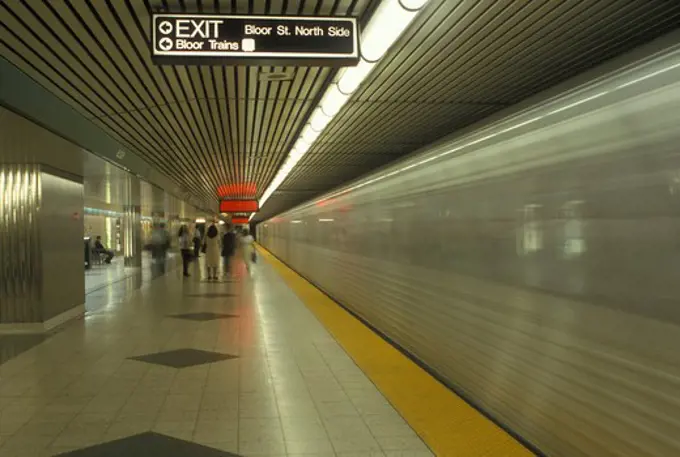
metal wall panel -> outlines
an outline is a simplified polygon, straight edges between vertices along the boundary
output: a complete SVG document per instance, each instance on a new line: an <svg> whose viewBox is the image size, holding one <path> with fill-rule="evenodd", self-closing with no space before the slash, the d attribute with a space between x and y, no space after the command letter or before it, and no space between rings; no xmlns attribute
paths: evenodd
<svg viewBox="0 0 680 457"><path fill-rule="evenodd" d="M680 129L680 52L676 46L576 89L474 130L259 225L259 240L274 253L424 363L457 390L550 457L680 456L680 284L677 280L680 255Z"/></svg>
<svg viewBox="0 0 680 457"><path fill-rule="evenodd" d="M83 255L83 184L43 172L40 179L42 189L38 219L40 238L42 306L42 320L46 321L74 307L85 303L85 277Z"/></svg>
<svg viewBox="0 0 680 457"><path fill-rule="evenodd" d="M0 323L19 323L36 322L41 318L40 307L41 275L42 271L40 250L39 221L38 215L41 196L41 177L38 165L6 165L0 165Z"/></svg>
<svg viewBox="0 0 680 457"><path fill-rule="evenodd" d="M83 176L83 170L82 149L77 146L13 112L0 106L0 164L36 163L43 164L76 176Z"/></svg>

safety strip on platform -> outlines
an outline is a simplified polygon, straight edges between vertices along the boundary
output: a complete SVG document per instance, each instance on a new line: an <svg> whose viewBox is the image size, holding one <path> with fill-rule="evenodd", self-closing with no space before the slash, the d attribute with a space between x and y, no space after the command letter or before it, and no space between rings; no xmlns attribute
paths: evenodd
<svg viewBox="0 0 680 457"><path fill-rule="evenodd" d="M521 457L534 455L506 432L439 382L418 365L317 288L258 244L258 251L275 269L289 286L325 327L386 398L437 456L452 457Z"/></svg>

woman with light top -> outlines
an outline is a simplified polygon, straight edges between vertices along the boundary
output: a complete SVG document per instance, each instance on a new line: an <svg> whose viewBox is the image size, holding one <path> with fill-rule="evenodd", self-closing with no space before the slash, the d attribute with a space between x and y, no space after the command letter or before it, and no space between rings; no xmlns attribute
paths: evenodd
<svg viewBox="0 0 680 457"><path fill-rule="evenodd" d="M242 236L240 240L243 258L243 259L249 272L250 271L253 263L255 254L254 245L254 240L253 236L249 233L248 229L245 229Z"/></svg>
<svg viewBox="0 0 680 457"><path fill-rule="evenodd" d="M205 263L208 275L208 280L218 280L218 271L220 260L221 247L220 242L219 232L214 222L208 229L204 244L206 263Z"/></svg>

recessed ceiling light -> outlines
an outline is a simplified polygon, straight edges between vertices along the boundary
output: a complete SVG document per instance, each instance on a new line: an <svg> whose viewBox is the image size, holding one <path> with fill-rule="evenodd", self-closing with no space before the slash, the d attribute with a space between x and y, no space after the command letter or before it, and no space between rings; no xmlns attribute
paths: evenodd
<svg viewBox="0 0 680 457"><path fill-rule="evenodd" d="M259 80L263 82L285 81L289 81L293 79L293 74L288 72L282 71L277 72L263 72L259 73Z"/></svg>

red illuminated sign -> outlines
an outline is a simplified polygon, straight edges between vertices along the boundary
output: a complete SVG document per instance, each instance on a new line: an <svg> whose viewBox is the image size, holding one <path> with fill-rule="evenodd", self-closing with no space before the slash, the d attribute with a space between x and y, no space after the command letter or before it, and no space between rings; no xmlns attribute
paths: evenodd
<svg viewBox="0 0 680 457"><path fill-rule="evenodd" d="M223 213L251 212L257 212L259 208L258 207L258 202L255 200L224 200L220 202L220 212Z"/></svg>
<svg viewBox="0 0 680 457"><path fill-rule="evenodd" d="M256 196L257 192L257 187L255 183L234 183L232 184L226 184L221 186L217 188L217 193L220 198L230 197L233 198L252 198Z"/></svg>

